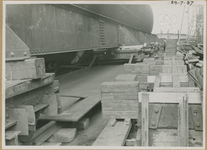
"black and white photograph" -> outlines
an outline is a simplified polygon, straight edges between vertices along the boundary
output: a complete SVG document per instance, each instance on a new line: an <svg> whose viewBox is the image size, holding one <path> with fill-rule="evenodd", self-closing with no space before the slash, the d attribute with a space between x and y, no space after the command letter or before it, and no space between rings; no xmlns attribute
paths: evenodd
<svg viewBox="0 0 207 150"><path fill-rule="evenodd" d="M138 149L148 148L152 149L171 148L186 148L190 149L205 148L206 80L206 1L181 1L174 0L170 1L3 1L2 64L2 149L29 149L33 148L50 149Z"/></svg>

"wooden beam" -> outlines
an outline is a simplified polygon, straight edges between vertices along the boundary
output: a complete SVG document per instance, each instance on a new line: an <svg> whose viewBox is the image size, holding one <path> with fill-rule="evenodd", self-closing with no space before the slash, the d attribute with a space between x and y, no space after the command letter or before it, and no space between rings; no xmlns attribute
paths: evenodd
<svg viewBox="0 0 207 150"><path fill-rule="evenodd" d="M161 77L162 76L156 76L154 85L154 89L160 87Z"/></svg>
<svg viewBox="0 0 207 150"><path fill-rule="evenodd" d="M149 94L147 93L143 93L142 96L142 146L148 146L149 144Z"/></svg>
<svg viewBox="0 0 207 150"><path fill-rule="evenodd" d="M197 87L182 87L178 88L170 87L157 87L159 88L154 88L154 92L187 92L187 93L191 92L196 93L200 93L201 92L199 88Z"/></svg>
<svg viewBox="0 0 207 150"><path fill-rule="evenodd" d="M189 130L188 132L189 127L187 126L189 126L188 117L188 99L186 95L183 97L178 97L179 105L178 122L178 145L182 147L188 147L189 143Z"/></svg>
<svg viewBox="0 0 207 150"><path fill-rule="evenodd" d="M181 93L165 92L166 93L160 92L139 92L139 102L142 102L142 94L147 93L149 94L149 102L152 103L179 103L178 98L180 96L185 96L187 94L188 98L188 103L191 104L189 103L196 104L201 104L202 99L202 95L201 93L185 93L179 92Z"/></svg>
<svg viewBox="0 0 207 150"><path fill-rule="evenodd" d="M130 130L132 126L131 120L130 122L127 126L124 122L125 121L117 121L117 123L113 126L106 126L98 137L95 141L92 146L124 146L126 139L128 136Z"/></svg>
<svg viewBox="0 0 207 150"><path fill-rule="evenodd" d="M23 61L14 61L6 62L6 78L7 80L22 79L34 79L44 77L46 75L45 70L45 65L44 58L33 58L31 59L27 59Z"/></svg>
<svg viewBox="0 0 207 150"><path fill-rule="evenodd" d="M180 83L179 78L177 75L173 75L173 87L175 88L179 88L180 87Z"/></svg>
<svg viewBox="0 0 207 150"><path fill-rule="evenodd" d="M131 64L132 61L134 56L132 53L131 55L128 63Z"/></svg>

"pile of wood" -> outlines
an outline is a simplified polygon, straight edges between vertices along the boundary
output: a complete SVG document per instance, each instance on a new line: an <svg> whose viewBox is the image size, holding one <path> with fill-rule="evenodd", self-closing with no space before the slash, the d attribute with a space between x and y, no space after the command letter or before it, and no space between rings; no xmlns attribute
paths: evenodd
<svg viewBox="0 0 207 150"><path fill-rule="evenodd" d="M124 70L125 74L129 74L128 73L132 74L136 74L137 76L137 78L140 83L140 90L147 90L148 85L147 81L147 77L149 74L150 73L149 68L150 64L142 63L137 63L135 64L124 64Z"/></svg>
<svg viewBox="0 0 207 150"><path fill-rule="evenodd" d="M139 82L137 81L120 81L118 82L105 82L101 84L101 97L102 109L102 113L104 117L126 119L124 118L128 118L137 119L138 115L138 94L137 94L139 90Z"/></svg>
<svg viewBox="0 0 207 150"><path fill-rule="evenodd" d="M137 76L136 74L119 74L115 79L115 81L138 81Z"/></svg>

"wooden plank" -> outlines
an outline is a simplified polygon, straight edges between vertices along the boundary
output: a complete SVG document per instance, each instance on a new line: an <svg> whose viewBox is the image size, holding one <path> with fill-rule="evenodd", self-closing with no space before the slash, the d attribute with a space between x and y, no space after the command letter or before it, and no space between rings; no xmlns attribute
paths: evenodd
<svg viewBox="0 0 207 150"><path fill-rule="evenodd" d="M162 83L165 82L173 82L173 80L172 76L177 75L175 74L171 75L173 74L161 74L160 72L161 80L160 82ZM187 83L188 81L188 75L178 75L179 82L182 82ZM155 81L156 76L147 76L147 82L150 83L154 83Z"/></svg>
<svg viewBox="0 0 207 150"><path fill-rule="evenodd" d="M142 93L142 146L148 146L149 144L149 95L148 93L144 93L143 95Z"/></svg>
<svg viewBox="0 0 207 150"><path fill-rule="evenodd" d="M89 124L89 118L83 118L81 119L77 122L69 122L63 127L70 128L76 128L80 130L83 130L87 128Z"/></svg>
<svg viewBox="0 0 207 150"><path fill-rule="evenodd" d="M8 80L12 80L17 79L15 80L22 79L33 79L40 78L45 76L45 65L44 58L35 58L31 59L27 59L23 61L12 61L6 62L6 79Z"/></svg>
<svg viewBox="0 0 207 150"><path fill-rule="evenodd" d="M130 58L128 63L131 64L132 60L133 60L134 54L131 54Z"/></svg>
<svg viewBox="0 0 207 150"><path fill-rule="evenodd" d="M95 141L92 146L124 146L125 142L131 128L132 124L130 121L130 124L127 125L123 122L125 121L117 121L117 123L113 126L106 126L104 129Z"/></svg>
<svg viewBox="0 0 207 150"><path fill-rule="evenodd" d="M184 97L178 97L179 103L178 120L178 145L182 147L188 147L189 143L189 131L188 131L189 129L188 124L189 126L188 117L188 99L185 95Z"/></svg>
<svg viewBox="0 0 207 150"><path fill-rule="evenodd" d="M142 102L142 94L144 93L148 93L149 95L149 102L152 103L179 103L178 99L177 101L178 96L185 96L187 94L188 98L188 103L191 104L189 103L196 104L201 104L202 98L202 97L201 93L183 93L181 92L182 93L177 92L179 93L168 92L162 93L164 92L139 92L139 102Z"/></svg>
<svg viewBox="0 0 207 150"><path fill-rule="evenodd" d="M182 87L178 88L170 87L157 87L159 88L154 88L153 91L156 92L185 92L190 93L188 92L196 93L200 93L201 92L199 88L195 87Z"/></svg>
<svg viewBox="0 0 207 150"><path fill-rule="evenodd" d="M155 89L159 87L160 87L161 77L160 76L156 76L154 85L154 89Z"/></svg>
<svg viewBox="0 0 207 150"><path fill-rule="evenodd" d="M14 145L13 146L15 145L17 145L15 146L20 145L18 140L18 136L21 131L5 131L5 136L6 146L12 145L10 146Z"/></svg>
<svg viewBox="0 0 207 150"><path fill-rule="evenodd" d="M104 101L102 101L102 110L104 114L104 111L137 111L138 109L138 102L137 100L123 101L125 102L117 100L116 101L106 100Z"/></svg>
<svg viewBox="0 0 207 150"><path fill-rule="evenodd" d="M138 98L138 96L137 91L133 92L129 91L130 92L125 92L113 93L107 92L109 93L103 93L102 91L101 95L101 99L102 101L107 100L137 100Z"/></svg>
<svg viewBox="0 0 207 150"><path fill-rule="evenodd" d="M75 137L76 137L77 133L77 129L75 128L63 128L59 129L56 133L54 133L53 137L54 135L54 141L57 142L61 142L59 143L66 142L72 142Z"/></svg>
<svg viewBox="0 0 207 150"><path fill-rule="evenodd" d="M29 135L29 131L28 120L26 110L22 108L15 108L13 109L9 109L8 111L9 117L10 115L11 120L17 120L17 124L16 125L11 127L10 130L11 131L20 131L22 132L18 134L21 135Z"/></svg>
<svg viewBox="0 0 207 150"><path fill-rule="evenodd" d="M138 111L104 111L103 110L102 115L107 118L111 118L114 119L112 118L122 119L129 118L133 119L137 119L138 115Z"/></svg>
<svg viewBox="0 0 207 150"><path fill-rule="evenodd" d="M6 81L6 94L5 92L6 97L5 98L7 99L11 97L13 97L20 94L33 90L46 85L53 83L55 75L54 73L47 73L46 76L39 79L31 80L33 79L24 80L20 80Z"/></svg>
<svg viewBox="0 0 207 150"><path fill-rule="evenodd" d="M115 79L115 81L137 81L137 75L135 74L119 74Z"/></svg>
<svg viewBox="0 0 207 150"><path fill-rule="evenodd" d="M101 92L117 92L130 91L135 92L139 90L139 82L137 81L130 81L126 82L105 82L101 84Z"/></svg>
<svg viewBox="0 0 207 150"><path fill-rule="evenodd" d="M64 121L71 121L76 122L78 121L88 112L95 106L99 103L100 103L100 98L92 97L87 97L87 98L81 101L75 103L71 106L70 106L68 110L62 112L62 114L54 115L47 115L41 114L39 118L39 119L46 120Z"/></svg>
<svg viewBox="0 0 207 150"><path fill-rule="evenodd" d="M184 65L184 61L180 60L174 61L169 60L171 61L167 60L164 60L164 65Z"/></svg>
<svg viewBox="0 0 207 150"><path fill-rule="evenodd" d="M58 95L53 93L48 95L43 95L43 99L42 97L43 101L43 103L48 104L49 104L49 105L45 111L44 114L47 115L57 115L58 113L58 107L57 96L55 95Z"/></svg>
<svg viewBox="0 0 207 150"><path fill-rule="evenodd" d="M180 83L179 78L177 75L173 75L173 87L175 88L179 88L180 87Z"/></svg>

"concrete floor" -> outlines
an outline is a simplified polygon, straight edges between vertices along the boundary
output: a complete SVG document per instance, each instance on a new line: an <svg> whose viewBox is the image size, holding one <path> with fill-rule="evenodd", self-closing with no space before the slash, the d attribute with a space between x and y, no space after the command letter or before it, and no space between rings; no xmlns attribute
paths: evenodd
<svg viewBox="0 0 207 150"><path fill-rule="evenodd" d="M101 83L108 81L114 81L114 78L119 74L123 74L124 72L124 66L122 65L107 65L103 66L97 66L93 68L89 69L83 69L63 75L56 77L56 79L58 79L60 83L60 92L61 94L65 94L83 96L87 95L88 96L93 96L100 97L101 99L100 91L100 87ZM102 116L101 109L96 108L95 107L90 114L89 119L89 126L84 130L78 131L78 133L75 139L70 143L64 143L61 145L66 146L91 146L96 139L107 124L109 120L109 118L105 118ZM67 107L77 99L71 98L70 100L66 99L62 99L63 103L63 105L65 108Z"/></svg>

